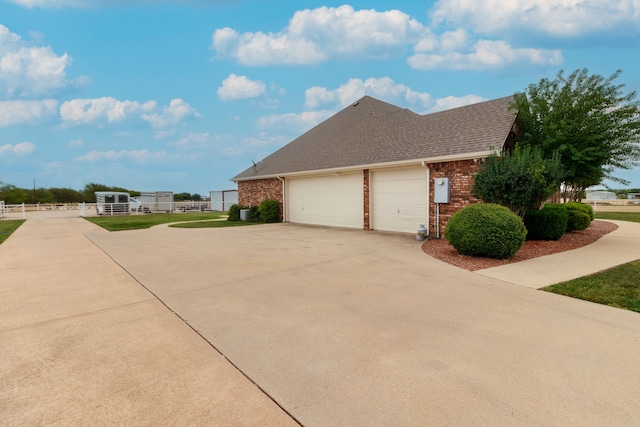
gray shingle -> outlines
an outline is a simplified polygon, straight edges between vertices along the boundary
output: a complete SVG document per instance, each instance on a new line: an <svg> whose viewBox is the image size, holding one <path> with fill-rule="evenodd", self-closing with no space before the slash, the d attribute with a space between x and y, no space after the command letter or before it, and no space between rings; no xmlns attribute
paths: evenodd
<svg viewBox="0 0 640 427"><path fill-rule="evenodd" d="M427 160L447 156L463 158L466 153L488 153L502 147L514 123L516 113L509 108L515 99L511 96L426 115L420 115L371 97L365 96L262 160L255 169L251 167L234 177L234 181L256 179L297 172L313 171L416 160Z"/></svg>

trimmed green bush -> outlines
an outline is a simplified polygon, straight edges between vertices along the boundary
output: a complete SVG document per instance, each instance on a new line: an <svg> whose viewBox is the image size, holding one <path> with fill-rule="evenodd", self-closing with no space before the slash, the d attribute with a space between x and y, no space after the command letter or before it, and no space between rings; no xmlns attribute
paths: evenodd
<svg viewBox="0 0 640 427"><path fill-rule="evenodd" d="M594 216L593 208L589 205L583 203L577 202L570 202L563 205L569 210L576 210L588 214L591 222L594 219L595 215Z"/></svg>
<svg viewBox="0 0 640 427"><path fill-rule="evenodd" d="M583 212L577 210L573 210L569 209L567 211L569 215L569 218L567 226L567 232L572 231L583 230L589 227L591 221L589 215Z"/></svg>
<svg viewBox="0 0 640 427"><path fill-rule="evenodd" d="M265 223L273 223L280 222L280 205L278 201L269 199L262 202L258 208L259 213L261 221Z"/></svg>
<svg viewBox="0 0 640 427"><path fill-rule="evenodd" d="M568 211L562 207L554 206L546 206L540 210L533 210L527 211L524 217L524 223L527 230L526 240L558 240L565 234L569 217Z"/></svg>
<svg viewBox="0 0 640 427"><path fill-rule="evenodd" d="M503 206L488 203L471 205L457 212L450 218L446 229L445 236L450 243L460 254L481 257L503 259L511 258L523 245L526 237L527 231L521 218Z"/></svg>
<svg viewBox="0 0 640 427"><path fill-rule="evenodd" d="M235 204L230 207L229 212L228 221L240 221L240 210L244 208L237 204Z"/></svg>
<svg viewBox="0 0 640 427"><path fill-rule="evenodd" d="M260 215L258 211L258 206L252 206L248 208L249 211L247 219L248 222L259 222L260 218Z"/></svg>
<svg viewBox="0 0 640 427"><path fill-rule="evenodd" d="M550 207L559 207L565 209L569 215L566 232L569 232L577 230L583 230L589 227L590 223L594 216L593 210L591 206L578 202L568 202L570 203L550 204L545 205L545 208Z"/></svg>

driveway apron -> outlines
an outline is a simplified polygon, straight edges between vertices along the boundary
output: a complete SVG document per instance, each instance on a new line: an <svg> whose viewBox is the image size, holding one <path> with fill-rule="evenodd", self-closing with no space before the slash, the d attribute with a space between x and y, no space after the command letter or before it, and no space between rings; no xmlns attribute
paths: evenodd
<svg viewBox="0 0 640 427"><path fill-rule="evenodd" d="M134 425L296 425L295 421L199 335L84 236L89 231L95 236L110 234L80 218L61 217L56 212L45 215L31 214L27 220L0 248L0 424L6 426L49 425L89 425L93 426Z"/></svg>
<svg viewBox="0 0 640 427"><path fill-rule="evenodd" d="M640 318L638 314L540 291L449 266L423 254L413 236L279 224L244 227L213 229L184 229L163 227L119 233L89 231L86 236L176 313L301 423L308 426L470 425L636 425L640 411Z"/></svg>

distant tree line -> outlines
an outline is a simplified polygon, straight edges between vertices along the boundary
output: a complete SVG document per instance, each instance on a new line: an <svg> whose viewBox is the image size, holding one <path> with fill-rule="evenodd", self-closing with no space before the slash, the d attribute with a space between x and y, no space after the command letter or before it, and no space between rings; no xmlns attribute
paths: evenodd
<svg viewBox="0 0 640 427"><path fill-rule="evenodd" d="M184 192L186 193L178 193L174 194L174 201L200 201L202 200L202 196L198 194L192 194L188 193Z"/></svg>
<svg viewBox="0 0 640 427"><path fill-rule="evenodd" d="M96 201L95 192L105 191L124 192L128 193L133 197L140 196L141 192L120 187L108 186L103 184L93 183L86 184L83 190L77 190L69 188L34 188L36 189L20 188L14 185L0 181L0 201L4 201L7 204L22 204L20 203L33 204L82 203L83 202L92 203ZM201 201L203 197L198 194L182 193L174 194L174 201Z"/></svg>

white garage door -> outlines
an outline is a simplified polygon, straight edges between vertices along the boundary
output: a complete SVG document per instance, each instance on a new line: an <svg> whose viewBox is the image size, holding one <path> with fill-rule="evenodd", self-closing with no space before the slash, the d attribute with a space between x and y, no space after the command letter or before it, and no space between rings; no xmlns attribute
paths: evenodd
<svg viewBox="0 0 640 427"><path fill-rule="evenodd" d="M363 181L362 172L346 174L331 175L309 178L287 179L287 218L288 222L355 228L363 228Z"/></svg>
<svg viewBox="0 0 640 427"><path fill-rule="evenodd" d="M372 228L376 230L415 233L421 223L427 226L427 212L428 207L427 200L427 172L425 168L419 167L397 168L371 171L371 183Z"/></svg>

